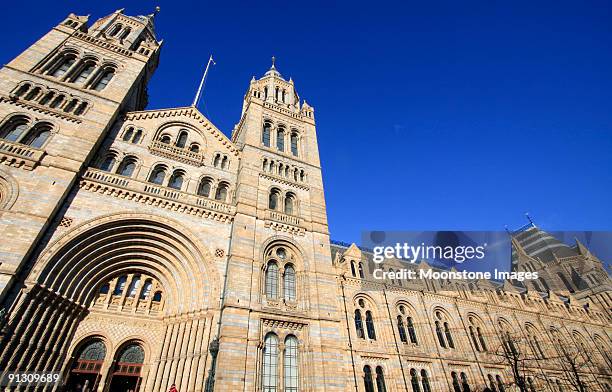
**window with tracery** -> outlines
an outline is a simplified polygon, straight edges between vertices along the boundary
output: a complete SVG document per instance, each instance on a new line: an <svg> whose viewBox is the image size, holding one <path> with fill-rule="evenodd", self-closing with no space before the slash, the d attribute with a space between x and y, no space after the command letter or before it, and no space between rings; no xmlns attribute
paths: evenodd
<svg viewBox="0 0 612 392"><path fill-rule="evenodd" d="M91 306L98 309L112 311L116 311L141 314L156 314L163 309L164 302L162 293L163 289L160 283L154 277L141 273L128 273L113 278L101 284L98 290L98 294Z"/></svg>
<svg viewBox="0 0 612 392"><path fill-rule="evenodd" d="M264 279L264 292L266 299L274 301L275 300L282 299L284 303L294 306L298 298L298 279L296 269L297 256L289 247L282 245L272 246L266 253L264 269L263 273Z"/></svg>

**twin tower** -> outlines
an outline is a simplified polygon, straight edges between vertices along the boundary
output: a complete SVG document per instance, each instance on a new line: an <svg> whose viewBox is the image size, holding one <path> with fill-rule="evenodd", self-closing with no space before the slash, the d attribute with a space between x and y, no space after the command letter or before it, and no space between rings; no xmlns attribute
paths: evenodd
<svg viewBox="0 0 612 392"><path fill-rule="evenodd" d="M291 79L286 80L273 65L260 80L253 78L244 97L241 117L229 138L192 106L147 111L147 83L158 65L162 42L156 38L154 15L130 16L119 10L88 25L88 18L72 14L0 70L0 304L0 371L58 372L69 391L82 386L97 391L167 391L173 383L179 391L226 390L341 390L349 374L324 368L324 363L346 362L338 309L313 108L300 98ZM61 390L57 384L47 384L42 390Z"/></svg>

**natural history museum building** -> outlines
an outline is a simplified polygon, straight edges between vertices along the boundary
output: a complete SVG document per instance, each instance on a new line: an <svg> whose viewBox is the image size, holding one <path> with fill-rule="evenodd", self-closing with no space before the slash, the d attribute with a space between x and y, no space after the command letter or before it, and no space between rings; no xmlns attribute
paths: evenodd
<svg viewBox="0 0 612 392"><path fill-rule="evenodd" d="M562 244L532 224L512 233L516 269L539 272L540 279L520 285L482 280L470 282L379 280L372 278L371 253L354 245L330 242L313 107L299 97L293 79L286 80L274 65L261 77L251 79L242 103L242 115L229 138L194 107L147 110L147 84L158 64L162 42L156 38L153 15L129 16L119 10L88 25L88 18L71 14L0 70L0 371L5 372L56 372L61 382L41 385L27 384L0 390L168 391L174 383L179 391L308 391L424 392L445 391L612 391L611 283L603 263L580 242L573 246ZM537 246L552 243L544 252Z"/></svg>

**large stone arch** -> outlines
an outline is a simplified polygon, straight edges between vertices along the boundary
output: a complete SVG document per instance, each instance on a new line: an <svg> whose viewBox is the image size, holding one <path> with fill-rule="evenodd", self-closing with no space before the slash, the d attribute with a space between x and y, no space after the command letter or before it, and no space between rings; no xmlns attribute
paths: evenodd
<svg viewBox="0 0 612 392"><path fill-rule="evenodd" d="M19 187L17 181L6 171L0 168L0 215L2 210L7 210L11 208L17 199L19 192Z"/></svg>

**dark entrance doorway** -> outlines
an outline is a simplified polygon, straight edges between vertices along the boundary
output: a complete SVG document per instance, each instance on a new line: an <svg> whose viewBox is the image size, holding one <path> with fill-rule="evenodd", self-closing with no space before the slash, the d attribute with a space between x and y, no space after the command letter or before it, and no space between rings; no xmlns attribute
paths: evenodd
<svg viewBox="0 0 612 392"><path fill-rule="evenodd" d="M78 354L74 360L70 371L66 386L66 391L95 391L100 381L100 373L104 359L106 355L106 348L103 342L98 339L90 339L84 343L78 351Z"/></svg>
<svg viewBox="0 0 612 392"><path fill-rule="evenodd" d="M107 390L111 392L138 392L140 387L142 366L144 359L144 351L138 343L129 343L120 350L115 363L111 370L110 381L110 385Z"/></svg>

